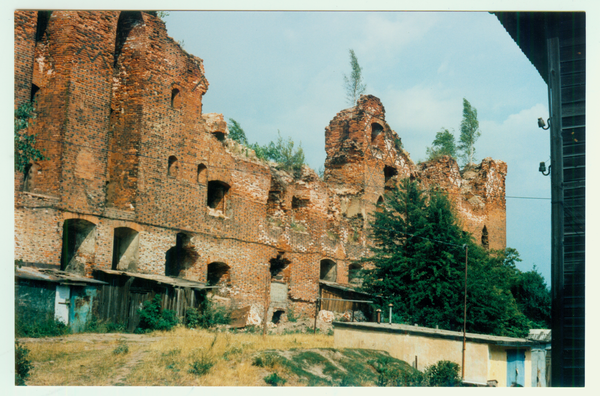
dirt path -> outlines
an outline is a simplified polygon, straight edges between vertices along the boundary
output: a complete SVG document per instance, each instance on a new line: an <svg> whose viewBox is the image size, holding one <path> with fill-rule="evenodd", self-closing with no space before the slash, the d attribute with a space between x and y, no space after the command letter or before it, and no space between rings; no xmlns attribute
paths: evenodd
<svg viewBox="0 0 600 396"><path fill-rule="evenodd" d="M131 373L132 369L136 367L138 363L142 361L147 352L141 349L140 349L130 355L127 363L116 371L115 376L111 384L113 386L123 386L127 385L124 381L130 373Z"/></svg>

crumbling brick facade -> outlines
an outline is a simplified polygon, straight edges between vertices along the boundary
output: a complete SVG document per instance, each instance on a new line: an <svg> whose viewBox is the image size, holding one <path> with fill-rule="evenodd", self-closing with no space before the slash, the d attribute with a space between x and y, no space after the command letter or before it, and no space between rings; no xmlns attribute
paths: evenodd
<svg viewBox="0 0 600 396"><path fill-rule="evenodd" d="M187 53L167 33L163 22L152 13L105 11L16 11L15 16L15 107L35 99L37 117L28 132L37 134L37 144L46 158L32 165L27 173L15 173L15 258L26 263L55 267L92 276L94 269L114 269L173 276L221 285L219 292L241 306L253 304L261 308L268 297L273 309L313 315L321 278L347 285L350 263L368 252L368 218L396 181L405 177L418 178L429 184L438 184L452 195L464 227L481 240L493 248L505 247L505 163L489 159L460 173L455 161L448 158L415 166L386 121L384 106L374 96L362 96L356 107L339 112L325 129L327 157L323 181L307 166L297 176L257 159L252 151L227 138L227 126L221 114L202 114L202 98L208 87L201 59Z"/></svg>

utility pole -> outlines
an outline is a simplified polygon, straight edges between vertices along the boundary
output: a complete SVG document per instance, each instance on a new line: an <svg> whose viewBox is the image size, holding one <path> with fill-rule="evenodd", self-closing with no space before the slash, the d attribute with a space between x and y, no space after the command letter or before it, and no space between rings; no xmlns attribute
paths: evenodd
<svg viewBox="0 0 600 396"><path fill-rule="evenodd" d="M468 261L468 247L465 243L464 247L465 251L465 270L464 293L464 311L463 332L463 336L462 359L462 378L464 381L465 373L465 362L466 340L466 322L467 300L467 271L468 265L467 267Z"/></svg>

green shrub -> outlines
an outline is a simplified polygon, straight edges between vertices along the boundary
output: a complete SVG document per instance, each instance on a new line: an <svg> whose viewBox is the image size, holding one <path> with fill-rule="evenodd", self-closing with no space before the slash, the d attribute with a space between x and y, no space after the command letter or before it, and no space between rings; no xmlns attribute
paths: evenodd
<svg viewBox="0 0 600 396"><path fill-rule="evenodd" d="M264 353L255 357L253 361L252 365L259 367L268 368L273 368L277 363L281 363L281 358L279 355L270 353Z"/></svg>
<svg viewBox="0 0 600 396"><path fill-rule="evenodd" d="M460 367L457 363L445 360L442 360L433 365L427 367L424 373L424 382L426 386L443 387L452 387L461 385L462 381L459 373Z"/></svg>
<svg viewBox="0 0 600 396"><path fill-rule="evenodd" d="M214 360L208 355L203 352L198 360L197 358L193 363L190 363L190 368L188 371L189 373L201 376L209 372L210 370L215 364Z"/></svg>
<svg viewBox="0 0 600 396"><path fill-rule="evenodd" d="M62 322L55 319L49 319L42 321L37 321L32 318L27 318L17 317L15 331L17 337L29 337L33 338L50 337L65 335L70 333L70 328Z"/></svg>
<svg viewBox="0 0 600 396"><path fill-rule="evenodd" d="M127 354L129 351L128 345L124 343L120 343L113 351L113 354Z"/></svg>
<svg viewBox="0 0 600 396"><path fill-rule="evenodd" d="M287 380L281 377L276 373L273 373L263 378L264 381L268 384L272 386L280 386L284 385L287 381Z"/></svg>
<svg viewBox="0 0 600 396"><path fill-rule="evenodd" d="M161 309L161 294L156 294L152 300L144 301L142 309L138 311L140 317L140 321L135 333L146 332L156 330L170 330L180 322L174 310Z"/></svg>
<svg viewBox="0 0 600 396"><path fill-rule="evenodd" d="M25 382L30 375L29 371L30 371L32 367L31 363L28 358L29 350L18 342L15 342L15 385L21 386L26 385Z"/></svg>
<svg viewBox="0 0 600 396"><path fill-rule="evenodd" d="M200 310L193 308L188 308L186 315L186 326L190 328L202 328L206 329L211 328L217 325L228 325L231 321L231 313L230 309L214 303L210 299L206 298L200 305Z"/></svg>

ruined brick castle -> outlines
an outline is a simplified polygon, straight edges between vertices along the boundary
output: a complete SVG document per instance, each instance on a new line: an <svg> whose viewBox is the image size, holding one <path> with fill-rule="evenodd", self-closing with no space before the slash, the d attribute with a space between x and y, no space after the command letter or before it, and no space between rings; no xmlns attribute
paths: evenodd
<svg viewBox="0 0 600 396"><path fill-rule="evenodd" d="M384 105L374 96L362 96L355 107L339 112L325 129L326 162L323 180L307 166L296 176L256 158L252 151L229 139L227 125L220 114L202 114L202 99L209 86L201 59L188 53L168 35L163 22L151 12L83 11L16 11L15 16L15 107L35 99L37 115L30 129L46 159L28 165L24 173L15 172L15 258L28 265L52 267L90 277L101 269L170 276L223 286L222 294L241 304L263 304L266 287L284 296L277 309L290 309L312 315L321 280L342 285L355 283L358 267L352 262L368 252L368 219L397 180L407 177L420 179L425 185L438 185L447 190L455 205L464 228L489 249L506 247L505 185L506 163L490 159L462 170L449 156L417 165L411 160L396 133L386 124Z"/></svg>

